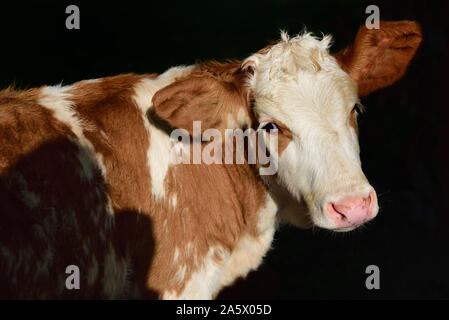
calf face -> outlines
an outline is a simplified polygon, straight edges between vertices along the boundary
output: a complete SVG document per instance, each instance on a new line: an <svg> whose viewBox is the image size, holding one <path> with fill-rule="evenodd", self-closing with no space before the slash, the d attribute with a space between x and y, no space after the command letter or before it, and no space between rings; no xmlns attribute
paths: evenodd
<svg viewBox="0 0 449 320"><path fill-rule="evenodd" d="M351 228L371 219L376 215L378 210L376 194L363 173L361 167L357 134L357 116L361 109L358 103L357 87L348 74L341 69L337 62L328 52L330 38L326 37L320 41L307 34L290 39L284 33L280 42L275 45L265 54L256 54L247 60L255 70L251 83L255 97L254 110L261 130L277 128L278 150L270 153L278 157L278 182L287 189L297 201L305 200L314 224L328 229ZM265 138L272 139L268 133Z"/></svg>
<svg viewBox="0 0 449 320"><path fill-rule="evenodd" d="M375 217L378 211L376 192L366 178L362 170L359 154L357 116L363 110L358 97L393 83L403 75L421 40L421 34L417 23L404 21L391 23L382 22L379 30L361 28L354 43L350 47L335 55L329 54L330 36L319 40L307 33L290 39L284 32L280 41L247 58L241 65L208 65L201 67L186 78L177 81L154 96L153 101L156 113L172 126L184 128L191 132L191 122L198 119L204 123L203 130L212 127L223 129L250 126L259 131L266 146L277 146L268 152L276 160L278 167L276 175L270 178L264 177L272 189L274 185L292 198L298 209L305 204L307 219L317 226L333 230L348 231ZM294 223L305 220L290 214L287 219ZM271 144L272 139L276 139L277 144Z"/></svg>
<svg viewBox="0 0 449 320"><path fill-rule="evenodd" d="M361 27L352 45L332 57L328 52L330 40L327 36L319 42L308 34L290 39L283 33L281 41L267 51L256 54L246 60L256 71L250 82L255 94L254 109L262 127L278 127L280 150L274 154L279 156L279 168L278 181L298 201L305 200L309 218L315 225L329 229L347 231L375 217L378 211L376 192L368 182L362 171L359 155L357 117L363 109L357 97L366 95L375 90L392 84L402 76L421 41L421 31L416 23L404 21L400 22L382 22L379 29L368 30ZM293 221L305 221L297 218Z"/></svg>

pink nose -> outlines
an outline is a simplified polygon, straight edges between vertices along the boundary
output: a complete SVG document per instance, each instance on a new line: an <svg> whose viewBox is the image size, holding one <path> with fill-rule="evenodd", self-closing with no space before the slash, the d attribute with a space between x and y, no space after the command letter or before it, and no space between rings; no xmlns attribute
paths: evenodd
<svg viewBox="0 0 449 320"><path fill-rule="evenodd" d="M345 228L350 227L357 226L371 219L372 218L374 206L376 201L374 191L371 191L368 197L348 197L337 203L328 203L327 208L328 213L337 226L337 228Z"/></svg>

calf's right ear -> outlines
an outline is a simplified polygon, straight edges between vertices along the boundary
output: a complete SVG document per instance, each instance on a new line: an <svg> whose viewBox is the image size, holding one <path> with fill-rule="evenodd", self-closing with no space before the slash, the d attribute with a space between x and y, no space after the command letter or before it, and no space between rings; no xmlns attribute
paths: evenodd
<svg viewBox="0 0 449 320"><path fill-rule="evenodd" d="M364 96L376 90L393 84L403 76L409 64L416 52L422 40L422 34L421 29L418 23L411 21L400 21L390 22L380 21L380 29L367 29L365 25L361 26L352 44L334 55L343 70L347 72L356 83L358 87L359 96Z"/></svg>

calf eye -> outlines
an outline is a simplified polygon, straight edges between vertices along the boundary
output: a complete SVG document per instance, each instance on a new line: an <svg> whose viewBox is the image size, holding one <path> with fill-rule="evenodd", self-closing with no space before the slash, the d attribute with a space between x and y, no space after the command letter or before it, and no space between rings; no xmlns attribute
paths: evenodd
<svg viewBox="0 0 449 320"><path fill-rule="evenodd" d="M278 128L275 123L271 122L269 122L263 126L262 129L269 132L277 132Z"/></svg>

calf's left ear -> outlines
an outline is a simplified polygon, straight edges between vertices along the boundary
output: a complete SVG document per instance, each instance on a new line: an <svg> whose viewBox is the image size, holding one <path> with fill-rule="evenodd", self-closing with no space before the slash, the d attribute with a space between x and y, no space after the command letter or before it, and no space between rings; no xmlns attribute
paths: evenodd
<svg viewBox="0 0 449 320"><path fill-rule="evenodd" d="M202 70L192 71L192 74L178 80L156 92L152 99L155 114L171 127L186 129L192 136L193 132L193 121L201 121L201 131L212 128L222 130L229 128L233 129L242 126L242 119L248 119L245 99L246 95L233 84L225 81Z"/></svg>
<svg viewBox="0 0 449 320"><path fill-rule="evenodd" d="M403 76L422 40L422 34L421 29L418 23L411 21L400 21L390 22L380 21L380 29L367 29L365 25L361 26L355 38L354 43L334 55L343 70L347 72L356 83L358 87L359 96L365 96L378 89L386 87L393 84Z"/></svg>

